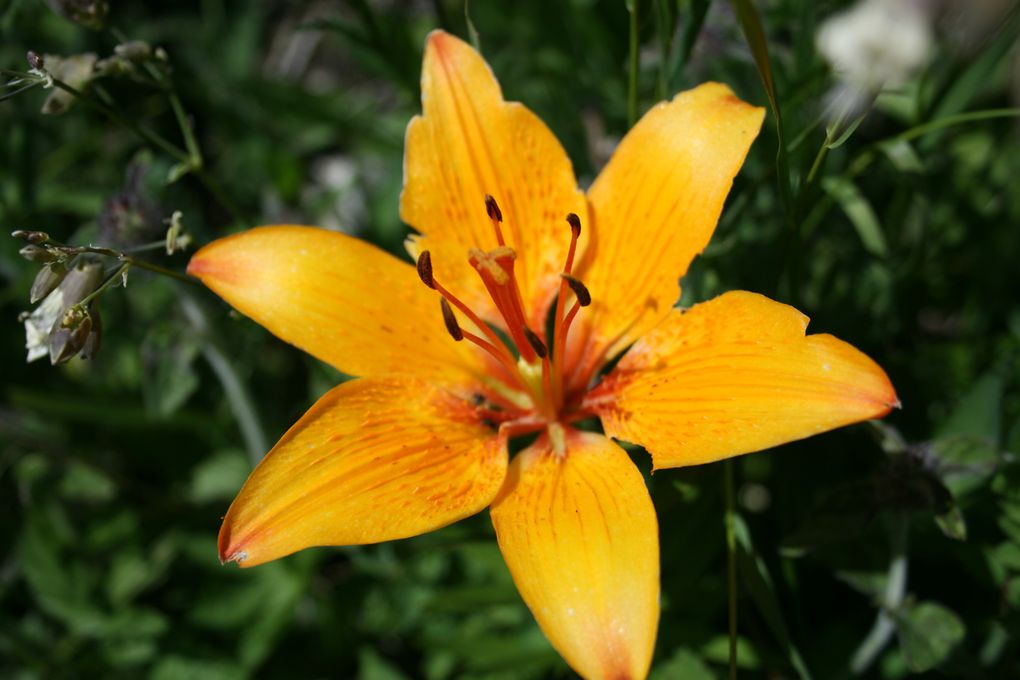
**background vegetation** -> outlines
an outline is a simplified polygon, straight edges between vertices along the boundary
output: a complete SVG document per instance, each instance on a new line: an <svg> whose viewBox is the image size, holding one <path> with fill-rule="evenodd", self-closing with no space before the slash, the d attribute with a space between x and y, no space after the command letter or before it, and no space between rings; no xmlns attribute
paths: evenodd
<svg viewBox="0 0 1020 680"><path fill-rule="evenodd" d="M764 2L533 0L511 3L471 2L470 20L507 96L533 108L563 141L585 185L628 126L632 45L637 48L636 108L708 79L722 80L751 102L770 103L758 67L770 72L783 123L771 112L734 189L714 242L683 282L685 305L738 287L772 295L809 313L815 332L831 332L863 348L888 370L905 406L882 425L860 425L736 461L739 654L742 677L1020 677L1020 465L1012 452L1020 451L1020 157L1016 105L1018 12L1009 2L930 3L937 39L932 56L905 83L885 93L844 143L842 126L826 139L824 104L837 80L815 46L820 21L848 4L791 0ZM514 591L485 514L422 538L369 547L312 550L251 571L220 567L214 542L220 519L252 463L339 376L240 317L204 290L133 268L126 286L102 295L103 349L94 359L25 364L21 313L40 264L18 257L23 243L11 238L0 250L0 676L13 678L116 677L175 679L351 677L359 680L570 677ZM113 56L127 40L143 40L166 55L123 50L104 76L82 87L86 102L63 95L40 111L55 91L36 86L0 103L0 224L5 230L38 229L65 243L131 249L162 239L175 210L196 245L254 223L293 221L343 228L398 252L407 230L397 216L404 126L419 107L418 77L424 36L437 25L468 38L464 2L351 1L344 3L200 1L113 3L104 30L91 30L50 10L82 2L0 1L0 68L25 73L25 54ZM727 673L727 616L724 465L708 465L649 477L662 528L663 609L653 677L712 678ZM182 272L188 255L139 250L148 262ZM180 155L139 134L139 125L166 140ZM192 121L196 147L190 150L179 120Z"/></svg>

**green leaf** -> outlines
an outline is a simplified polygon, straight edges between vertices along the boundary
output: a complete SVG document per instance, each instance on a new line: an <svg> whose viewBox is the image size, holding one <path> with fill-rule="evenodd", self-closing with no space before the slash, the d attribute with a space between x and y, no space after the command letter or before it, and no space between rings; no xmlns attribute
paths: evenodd
<svg viewBox="0 0 1020 680"><path fill-rule="evenodd" d="M168 655L161 659L149 676L150 680L244 680L250 676L233 662L220 659L200 658L190 658L177 655Z"/></svg>
<svg viewBox="0 0 1020 680"><path fill-rule="evenodd" d="M464 5L464 11L465 21L470 42L476 51L481 52L480 35L471 18L469 6L470 4L469 0L465 0Z"/></svg>
<svg viewBox="0 0 1020 680"><path fill-rule="evenodd" d="M1005 379L997 373L988 373L981 377L960 400L956 407L939 430L939 436L958 435L969 436L981 439L993 445L999 442L1002 426L1002 399L1005 386Z"/></svg>
<svg viewBox="0 0 1020 680"><path fill-rule="evenodd" d="M965 541L967 537L967 532L966 523L961 510L954 500L952 500L948 509L941 513L935 516L936 523L945 536L956 540Z"/></svg>
<svg viewBox="0 0 1020 680"><path fill-rule="evenodd" d="M895 615L901 651L911 670L918 673L933 669L947 660L954 650L963 640L966 630L965 625L958 615L944 606L935 602L920 602L904 612L899 612Z"/></svg>
<svg viewBox="0 0 1020 680"><path fill-rule="evenodd" d="M894 140L879 147L896 169L904 173L914 173L919 174L924 172L924 165L914 148L908 141L901 139L894 139Z"/></svg>
<svg viewBox="0 0 1020 680"><path fill-rule="evenodd" d="M739 573L748 592L790 664L802 680L810 680L811 676L799 651L792 642L782 612L782 608L775 593L771 577L764 562L754 551L749 530L742 518L738 514L735 518L735 531L738 547L737 553Z"/></svg>
<svg viewBox="0 0 1020 680"><path fill-rule="evenodd" d="M238 492L251 471L250 465L242 450L230 450L218 453L198 464L193 471L188 494L192 502L199 504L232 499Z"/></svg>
<svg viewBox="0 0 1020 680"><path fill-rule="evenodd" d="M878 218L866 197L862 194L851 180L845 177L839 177L829 176L822 179L822 185L824 189L841 207L853 225L862 243L868 252L878 257L886 257L888 253L888 247Z"/></svg>
<svg viewBox="0 0 1020 680"><path fill-rule="evenodd" d="M686 647L678 648L669 660L656 666L649 675L649 680L673 680L679 678L686 680L714 680L715 676L710 667L692 650Z"/></svg>
<svg viewBox="0 0 1020 680"><path fill-rule="evenodd" d="M394 665L386 660L370 647L364 646L359 650L359 668L357 680L408 680L408 676L403 673Z"/></svg>
<svg viewBox="0 0 1020 680"><path fill-rule="evenodd" d="M793 205L793 196L789 166L788 152L785 139L783 119L776 91L767 40L760 17L751 0L735 0L735 6L741 29L750 49L775 118L778 143L778 150L776 162L780 194L788 222L792 228L794 224Z"/></svg>
<svg viewBox="0 0 1020 680"><path fill-rule="evenodd" d="M164 328L156 328L148 334L142 348L142 354L146 367L143 376L143 396L148 411L157 416L164 418L174 414L198 388L199 380L194 368L194 363L200 348L197 338L187 337L182 333Z"/></svg>
<svg viewBox="0 0 1020 680"><path fill-rule="evenodd" d="M987 87L993 73L1008 57L1016 42L1017 31L1020 27L1020 6L1015 5L1008 14L1000 21L997 32L984 49L976 58L969 60L963 72L956 76L940 99L930 118L937 119L956 114L968 108L973 100Z"/></svg>
<svg viewBox="0 0 1020 680"><path fill-rule="evenodd" d="M109 476L97 468L83 463L74 459L68 465L60 484L60 490L63 497L72 500L99 502L111 500L116 492L116 486Z"/></svg>
<svg viewBox="0 0 1020 680"><path fill-rule="evenodd" d="M714 663L728 665L729 661L729 639L727 635L719 635L714 637L707 643L701 647L700 652L704 658ZM737 641L737 666L742 669L749 670L756 670L761 668L761 658L753 644L746 637L738 636Z"/></svg>

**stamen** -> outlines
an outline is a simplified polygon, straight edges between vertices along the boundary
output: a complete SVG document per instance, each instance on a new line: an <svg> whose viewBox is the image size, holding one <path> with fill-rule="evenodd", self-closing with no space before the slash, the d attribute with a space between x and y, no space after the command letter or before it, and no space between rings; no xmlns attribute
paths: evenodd
<svg viewBox="0 0 1020 680"><path fill-rule="evenodd" d="M563 365L566 341L566 332L569 328L569 320L564 325L564 309L566 305L567 288L571 287L580 302L581 296L572 281L581 282L571 276L576 251L577 243L581 233L581 222L577 214L569 213L565 218L571 230L571 239L563 270L561 283L555 309L553 347L553 362L557 368L554 398L558 408L563 407L564 391L564 369ZM589 304L591 298L587 290L582 283L581 287ZM567 315L571 321L576 312L573 308Z"/></svg>
<svg viewBox="0 0 1020 680"><path fill-rule="evenodd" d="M418 274L424 284L428 287L432 289L436 288L434 281L430 252L426 250L420 253L416 265Z"/></svg>
<svg viewBox="0 0 1020 680"><path fill-rule="evenodd" d="M591 301L590 293L582 281L566 273L560 275L567 283L576 296L578 304L582 307L590 305Z"/></svg>
<svg viewBox="0 0 1020 680"><path fill-rule="evenodd" d="M537 356L543 359L547 357L548 353L547 347L541 338L527 326L524 326L522 330L525 337Z"/></svg>
<svg viewBox="0 0 1020 680"><path fill-rule="evenodd" d="M552 375L547 346L541 338L525 325L522 330L525 337L537 356L542 359L542 388L544 397L541 401L543 407L549 417L554 419L558 409L558 405L553 398L552 385Z"/></svg>
<svg viewBox="0 0 1020 680"><path fill-rule="evenodd" d="M488 353L508 370L511 376L518 375L517 368L512 358L504 345L491 343L469 331L465 330L460 327L453 310L446 298L440 297L440 304L445 325L448 332L455 341L468 340Z"/></svg>
<svg viewBox="0 0 1020 680"><path fill-rule="evenodd" d="M558 330L558 335L565 339L566 335L573 320L582 306L587 306L581 304L579 299L577 300L565 316Z"/></svg>
<svg viewBox="0 0 1020 680"><path fill-rule="evenodd" d="M492 222L499 246L505 246L505 241L502 233L501 226L503 219L502 213L494 197L490 195L486 195L485 200L487 214Z"/></svg>
<svg viewBox="0 0 1020 680"><path fill-rule="evenodd" d="M446 299L441 297L440 303L445 325L449 333L454 340L458 342L464 339L464 335L462 329L460 328L453 311Z"/></svg>
<svg viewBox="0 0 1020 680"><path fill-rule="evenodd" d="M447 301L467 316L475 326L485 333L491 342L485 342L485 344L504 365L515 366L513 356L492 329L465 304L444 287L434 276L429 251L425 250L420 253L417 263L417 268L419 275L426 286L435 290ZM479 337L462 330L462 334L469 339ZM516 368L511 374L516 374Z"/></svg>
<svg viewBox="0 0 1020 680"><path fill-rule="evenodd" d="M579 238L581 231L581 223L579 217L574 213L568 213L566 220L569 224L571 228L573 237L575 240Z"/></svg>

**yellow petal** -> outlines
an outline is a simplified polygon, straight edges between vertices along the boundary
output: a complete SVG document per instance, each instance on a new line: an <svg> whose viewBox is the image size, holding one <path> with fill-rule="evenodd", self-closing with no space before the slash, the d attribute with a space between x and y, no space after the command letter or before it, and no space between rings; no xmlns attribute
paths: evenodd
<svg viewBox="0 0 1020 680"><path fill-rule="evenodd" d="M657 517L641 475L622 448L601 435L574 431L567 434L565 456L553 452L545 436L514 458L504 487L490 509L499 545L518 589L553 646L580 675L587 679L638 680L646 676L653 651L659 612L659 565Z"/></svg>
<svg viewBox="0 0 1020 680"><path fill-rule="evenodd" d="M254 470L228 511L219 535L220 559L238 562L244 567L257 565L312 546L365 544L408 537L434 530L480 511L490 503L505 477L507 465L506 439L479 422L470 405L423 381L393 378L367 378L347 382L327 393L292 427Z"/></svg>
<svg viewBox="0 0 1020 680"><path fill-rule="evenodd" d="M588 192L594 235L588 249L586 265L579 275L589 288L594 302L577 318L590 332L587 362L595 362L603 352L611 357L663 320L680 295L678 281L694 257L702 251L711 238L733 180L761 126L764 110L739 100L726 85L707 83L652 108L628 134Z"/></svg>
<svg viewBox="0 0 1020 680"><path fill-rule="evenodd" d="M572 166L563 148L542 121L521 104L504 102L498 82L482 57L470 45L442 31L434 31L427 40L421 80L423 115L412 120L407 129L405 145L405 182L401 200L401 218L424 235L410 243L412 254L428 248L432 255L437 278L486 318L496 319L494 309L475 272L467 263L467 250L474 246L488 251L498 244L485 208L485 194L494 196L503 214L506 243L518 251L516 268L524 303L534 327L544 327L546 305L557 286L571 236L565 218L570 211L586 218L584 195L578 190Z"/></svg>
<svg viewBox="0 0 1020 680"><path fill-rule="evenodd" d="M733 291L683 312L676 310L658 327L634 345L591 396L589 404L599 410L606 434L645 446L653 456L656 469L705 463L774 446L863 420L882 417L899 403L887 375L875 362L850 345L829 335L804 335L809 319L795 309L754 293Z"/></svg>
<svg viewBox="0 0 1020 680"><path fill-rule="evenodd" d="M424 286L411 264L402 261L365 242L340 233L311 227L275 226L257 228L213 242L195 253L187 270L226 301L277 336L346 373L358 376L413 372L417 376L449 381L465 381L468 375L482 372L482 359L464 344L455 343L446 331L439 308L438 295Z"/></svg>

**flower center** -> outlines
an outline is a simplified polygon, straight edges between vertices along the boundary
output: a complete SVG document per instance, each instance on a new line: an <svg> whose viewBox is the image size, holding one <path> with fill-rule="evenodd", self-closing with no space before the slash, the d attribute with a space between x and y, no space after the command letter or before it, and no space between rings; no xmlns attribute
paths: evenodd
<svg viewBox="0 0 1020 680"><path fill-rule="evenodd" d="M583 283L571 274L581 229L580 219L573 212L566 217L571 236L555 307L551 342L546 342L545 333L529 326L515 270L516 250L506 245L502 229L502 213L492 196L485 198L486 210L496 236L498 247L488 252L473 248L468 251L468 261L478 274L504 323L509 338L506 342L477 314L439 282L433 270L429 251L421 251L417 263L418 273L425 285L439 292L442 313L447 330L455 341L468 340L492 356L505 371L506 375L495 388L499 409L490 413L497 422L534 423L537 429L570 417L574 404L565 403L565 369L566 339L573 321L581 308L591 303L591 297ZM466 316L485 337L464 329L458 322L454 307ZM573 305L567 310L569 291L575 297Z"/></svg>

